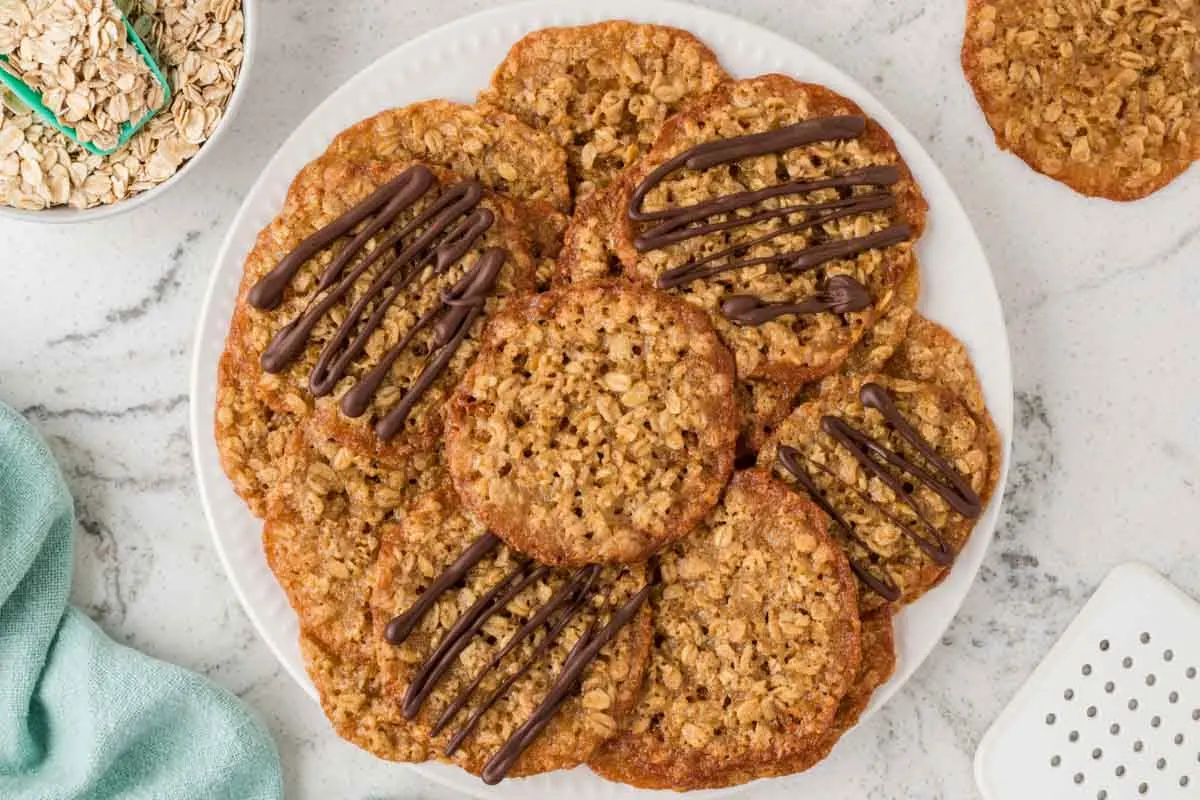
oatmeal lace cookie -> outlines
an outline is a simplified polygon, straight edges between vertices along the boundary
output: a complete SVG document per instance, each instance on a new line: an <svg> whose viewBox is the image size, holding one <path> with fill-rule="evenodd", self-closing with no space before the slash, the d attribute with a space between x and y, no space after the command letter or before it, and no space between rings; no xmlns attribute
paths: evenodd
<svg viewBox="0 0 1200 800"><path fill-rule="evenodd" d="M1032 167L1083 194L1125 201L1139 199L1166 185L1200 156L1200 4L1194 0L1089 0L1080 3L1057 0L969 0L962 54L962 67L1000 147L1010 150Z"/></svg>
<svg viewBox="0 0 1200 800"><path fill-rule="evenodd" d="M594 192L579 202L564 235L563 245L557 260L554 275L554 285L559 286L619 278L624 270L615 250L614 232L622 186L622 178L618 177L604 189Z"/></svg>
<svg viewBox="0 0 1200 800"><path fill-rule="evenodd" d="M530 234L531 254L545 275L539 274L539 281L548 285L562 241L572 201L567 179L566 153L547 132L531 128L512 115L494 108L482 108L447 100L435 99L386 110L339 133L326 152L329 156L364 160L413 161L446 168L465 178L476 178L487 188L527 205L521 216Z"/></svg>
<svg viewBox="0 0 1200 800"><path fill-rule="evenodd" d="M530 290L533 273L522 226L514 220L511 204L473 182L425 165L323 158L305 168L295 182L281 213L259 236L248 260L226 347L254 379L249 386L274 411L309 419L326 437L400 468L413 453L428 452L439 442L443 402L474 357L484 321L504 296Z"/></svg>
<svg viewBox="0 0 1200 800"><path fill-rule="evenodd" d="M892 602L911 602L942 580L985 507L998 478L1000 453L991 419L978 417L954 392L934 383L876 374L829 379L816 397L793 411L760 453L759 465L772 471L796 490L805 493L831 517L833 534L844 548L861 586L860 603L867 611Z"/></svg>
<svg viewBox="0 0 1200 800"><path fill-rule="evenodd" d="M763 778L791 775L811 769L830 755L842 736L856 725L868 706L876 690L890 679L894 671L896 660L892 612L885 608L864 614L861 619L861 665L853 683L839 705L832 725L823 732L806 740L803 748L792 748L796 752L770 765L764 764L751 769L725 773L724 778L728 785L740 784Z"/></svg>
<svg viewBox="0 0 1200 800"><path fill-rule="evenodd" d="M920 279L919 268L915 262L913 269L904 277L896 288L880 301L880 315L878 321L856 345L841 368L842 373L859 374L880 371L906 339L920 293Z"/></svg>
<svg viewBox="0 0 1200 800"><path fill-rule="evenodd" d="M702 312L654 290L617 284L592 284L566 288L509 303L489 326L484 349L450 402L446 445L450 471L465 503L511 546L546 563L637 562L689 531L715 503L731 471L737 422L731 359Z"/></svg>
<svg viewBox="0 0 1200 800"><path fill-rule="evenodd" d="M516 43L496 70L489 88L480 94L480 102L508 110L533 127L548 131L567 151L571 183L577 201L606 184L648 150L664 121L690 100L710 90L728 78L712 52L689 32L670 27L610 21L578 27L548 28L531 33Z"/></svg>
<svg viewBox="0 0 1200 800"><path fill-rule="evenodd" d="M828 730L860 667L859 620L854 579L842 551L828 535L821 510L760 469L737 473L721 504L692 534L665 550L657 559L660 578L652 595L654 639L643 695L620 736L595 755L589 765L603 776L641 787L683 790L727 786L771 771L774 764L798 757Z"/></svg>
<svg viewBox="0 0 1200 800"><path fill-rule="evenodd" d="M914 265L913 245L923 230L926 204L890 137L852 102L823 87L801 83L780 74L727 83L666 123L651 153L630 172L617 228L616 247L628 278L673 292L708 312L723 339L733 351L741 378L766 378L798 386L833 373L877 320L892 291Z"/></svg>
<svg viewBox="0 0 1200 800"><path fill-rule="evenodd" d="M517 776L576 766L612 735L636 700L650 645L650 611L645 604L590 655L580 677L557 705L551 702L554 687L562 682L568 656L597 641L618 608L624 607L645 588L645 567L584 567L577 571L548 568L511 551L462 509L448 480L410 503L399 526L386 529L374 589L370 596L379 671L378 691L397 711L399 719L382 719L376 729L358 728L352 740L384 758L406 761L422 740L430 742L431 752L493 782L506 775ZM530 720L540 721L537 731L527 726Z"/></svg>

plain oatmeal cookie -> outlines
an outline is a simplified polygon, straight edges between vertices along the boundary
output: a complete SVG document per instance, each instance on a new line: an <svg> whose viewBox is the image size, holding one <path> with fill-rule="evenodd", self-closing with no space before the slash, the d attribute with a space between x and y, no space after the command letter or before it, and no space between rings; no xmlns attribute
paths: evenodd
<svg viewBox="0 0 1200 800"><path fill-rule="evenodd" d="M395 724L383 713L375 716L382 724L354 729L352 740L384 758L406 761L427 740L435 757L451 760L474 774L481 774L487 761L540 704L585 630L604 625L612 612L646 585L643 565L573 570L552 569L533 563L499 543L434 603L409 636L396 645L387 639L388 624L431 589L432 582L487 530L462 509L449 480L419 496L408 508L401 523L383 537L376 582L370 600L379 669L378 696L368 702L403 707L415 677L469 606L516 574L529 580L472 635L409 718ZM511 777L576 766L614 734L637 698L650 647L650 610L644 605L583 673L581 684L508 773ZM581 574L587 589L565 605L552 606L553 599ZM549 606L556 611L524 638L512 637L541 610ZM451 755L447 747L478 713L480 717ZM465 696L469 702L454 709L451 704ZM475 690L465 691L479 678Z"/></svg>
<svg viewBox="0 0 1200 800"><path fill-rule="evenodd" d="M737 419L733 401L733 363L702 312L654 290L615 284L594 284L566 288L511 303L490 324L483 351L451 401L446 443L449 467L465 503L510 545L546 563L638 562L691 529L713 506L732 469Z"/></svg>
<svg viewBox="0 0 1200 800"><path fill-rule="evenodd" d="M751 769L725 774L728 785L745 783L762 778L791 775L808 770L828 757L843 735L856 725L868 706L876 690L890 679L894 671L896 660L892 611L885 608L864 614L861 619L861 665L853 683L838 707L832 725L822 733L807 739L803 748L792 748L793 753L770 765L764 764Z"/></svg>
<svg viewBox="0 0 1200 800"><path fill-rule="evenodd" d="M603 776L644 788L685 790L726 786L753 778L761 771L769 775L775 763L798 757L828 730L860 667L860 628L853 575L840 549L829 536L820 510L760 469L738 473L721 503L694 533L664 551L657 560L660 578L652 595L654 641L642 699L621 734L589 762Z"/></svg>
<svg viewBox="0 0 1200 800"><path fill-rule="evenodd" d="M464 251L435 271L428 245L408 266L400 265L398 252L416 247L432 224L422 217L463 185L452 172L401 162L358 161L325 157L309 165L298 176L278 217L261 232L247 262L227 345L252 391L273 411L308 419L326 436L387 465L402 467L412 454L430 452L440 439L443 403L475 355L484 322L505 296L529 291L534 280L524 229L510 201L484 190L472 212L492 221ZM255 288L310 236L325 229L373 194L407 175L433 176L430 188L366 241L330 284L320 282L337 257L352 252L346 241L360 235L358 226L302 262L292 278L278 287L276 303L253 303ZM470 270L478 270L485 254L499 250L505 255L475 318L464 317L464 334L454 349L439 345L438 308L443 308L446 294L462 291ZM381 379L375 390L360 394L361 407L352 416L347 394L354 387L368 388L371 376ZM421 392L420 377L442 355L450 356L439 374ZM290 360L281 360L267 369L270 352L277 352L281 342L290 342ZM407 403L408 407L391 432L380 432L380 427ZM395 236L400 247L376 253L377 244ZM459 217L448 224L461 230L471 217ZM304 338L289 339L298 330Z"/></svg>
<svg viewBox="0 0 1200 800"><path fill-rule="evenodd" d="M1166 185L1200 156L1200 3L1195 0L969 0L962 54L962 66L1000 147L1010 150L1036 170L1062 182L1082 194L1124 201L1139 199Z"/></svg>
<svg viewBox="0 0 1200 800"><path fill-rule="evenodd" d="M822 506L832 519L831 531L846 552L861 584L860 604L868 611L893 602L909 603L941 581L971 533L998 480L1000 455L996 433L989 417L976 415L953 391L932 382L876 374L829 379L817 397L797 408L780 426L761 452L758 463Z"/></svg>
<svg viewBox="0 0 1200 800"><path fill-rule="evenodd" d="M651 153L631 171L620 206L616 244L627 278L667 289L706 311L736 358L739 378L770 378L796 387L833 373L879 317L882 305L915 264L914 246L924 227L926 203L889 135L853 102L825 88L780 75L767 75L726 84L667 122ZM667 163L699 148L736 146L750 136L823 127L833 128L813 141L694 169L681 164L670 170ZM763 303L804 303L831 295L832 285L855 285L863 302L806 313L786 313L759 323L738 323L723 304L732 297L754 298ZM734 197L747 199L743 208L704 214L689 207L724 203ZM648 222L630 220L631 202L639 190L646 191L637 211L658 217ZM687 226L659 237L653 232L674 224L668 215L679 215ZM791 183L799 186L795 192L779 193ZM829 180L846 181L838 186L822 185Z"/></svg>
<svg viewBox="0 0 1200 800"><path fill-rule="evenodd" d="M165 75L172 90L170 107L159 112L128 144L110 156L93 155L44 122L8 92L0 93L0 203L30 211L66 205L79 209L114 203L148 190L174 176L213 134L222 120L242 69L245 31L241 0L133 0L122 4L127 17ZM20 9L22 2L6 4Z"/></svg>
<svg viewBox="0 0 1200 800"><path fill-rule="evenodd" d="M690 33L675 28L610 20L587 26L543 29L530 34L515 44L493 75L490 88L481 93L480 102L506 109L533 127L548 131L567 151L571 182L577 201L605 185L648 150L664 121L690 100L710 90L728 77L711 51Z"/></svg>

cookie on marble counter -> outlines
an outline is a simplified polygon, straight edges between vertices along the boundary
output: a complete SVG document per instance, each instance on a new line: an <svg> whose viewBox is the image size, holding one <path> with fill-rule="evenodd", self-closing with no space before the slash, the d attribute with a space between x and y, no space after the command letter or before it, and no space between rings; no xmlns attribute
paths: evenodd
<svg viewBox="0 0 1200 800"><path fill-rule="evenodd" d="M571 185L577 202L609 182L648 150L664 121L692 99L714 88L728 77L709 48L690 33L675 28L617 20L575 27L547 28L530 33L515 44L493 74L490 87L479 95L481 104L502 108L536 129L547 131L567 152Z"/></svg>
<svg viewBox="0 0 1200 800"><path fill-rule="evenodd" d="M835 523L830 528L845 550L862 588L860 603L867 611L892 602L911 602L942 580L971 533L998 480L1000 452L991 419L978 417L955 393L938 384L878 374L840 377L826 381L816 398L800 406L782 423L759 457L759 463L820 505Z"/></svg>
<svg viewBox="0 0 1200 800"><path fill-rule="evenodd" d="M440 439L443 403L474 356L485 320L504 296L529 291L534 281L524 230L511 203L473 182L425 165L323 158L306 168L297 179L279 216L262 232L248 259L227 345L243 371L254 376L251 387L272 410L311 420L324 435L386 465L401 467L411 454L430 451Z"/></svg>
<svg viewBox="0 0 1200 800"><path fill-rule="evenodd" d="M969 0L961 58L964 71L1000 147L1011 151L1033 168L1086 195L1124 201L1139 199L1168 184L1200 156L1200 14L1193 0L1118 0L1102 3L1064 3L1048 0Z"/></svg>
<svg viewBox="0 0 1200 800"><path fill-rule="evenodd" d="M510 302L489 326L483 351L461 383L449 406L445 451L455 483L467 506L510 545L548 564L638 562L689 531L715 503L732 470L737 417L733 396L733 363L702 311L651 289L612 283L573 286Z"/></svg>
<svg viewBox="0 0 1200 800"><path fill-rule="evenodd" d="M878 319L883 305L916 262L912 247L924 228L926 203L888 134L849 100L825 88L780 75L767 75L725 84L666 123L652 151L631 170L615 238L627 278L668 290L705 310L736 357L739 377L768 379L799 386L833 373Z"/></svg>
<svg viewBox="0 0 1200 800"><path fill-rule="evenodd" d="M595 755L589 765L604 777L645 788L684 790L727 786L773 772L776 765L807 753L812 742L826 734L860 669L860 628L854 579L843 552L827 533L825 518L817 507L762 470L738 472L720 504L692 534L663 551L657 560L660 578L652 594L654 640L642 698L620 736Z"/></svg>
<svg viewBox="0 0 1200 800"><path fill-rule="evenodd" d="M374 590L369 597L379 649L380 693L404 715L403 729L385 721L378 734L359 733L357 741L385 759L405 760L411 747L406 738L430 740L439 758L449 760L492 783L504 775L517 776L576 766L617 731L619 723L636 701L650 646L649 605L641 604L630 619L611 630L611 639L592 653L577 682L562 684L568 658L600 639L600 633L646 585L644 565L556 569L540 565L509 549L463 509L448 479L410 504L400 525L384 537ZM556 683L567 690L558 705L552 701ZM396 750L370 746L390 740L400 742ZM543 720L544 728L529 729L529 720ZM518 749L506 743L525 740Z"/></svg>

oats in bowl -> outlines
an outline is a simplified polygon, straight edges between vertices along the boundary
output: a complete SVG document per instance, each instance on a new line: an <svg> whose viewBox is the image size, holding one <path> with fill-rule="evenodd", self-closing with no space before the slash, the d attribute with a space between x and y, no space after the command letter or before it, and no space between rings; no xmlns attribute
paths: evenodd
<svg viewBox="0 0 1200 800"><path fill-rule="evenodd" d="M0 105L0 206L37 212L63 206L80 210L115 204L152 189L176 175L215 133L227 110L242 69L247 39L243 0L134 0L121 7L169 81L173 92L170 107L159 112L127 145L108 157L94 155L49 126L7 93ZM63 103L74 114L113 117L111 111L95 108L125 95L91 85L105 81L85 78L87 92L84 97L69 52L64 59L37 70L38 80L75 86ZM29 4L0 1L0 30L11 30L8 21L20 14L13 7L27 7L39 12L43 6L63 7L58 13L69 19L75 8L95 8L90 14L100 14L112 0L43 0ZM0 47L12 47L13 53L57 50L44 44L47 37L61 36L61 22L46 30L14 25L20 31L37 34L13 44L0 32ZM116 67L90 49L78 58L95 58L93 67L81 61L77 74L103 77Z"/></svg>

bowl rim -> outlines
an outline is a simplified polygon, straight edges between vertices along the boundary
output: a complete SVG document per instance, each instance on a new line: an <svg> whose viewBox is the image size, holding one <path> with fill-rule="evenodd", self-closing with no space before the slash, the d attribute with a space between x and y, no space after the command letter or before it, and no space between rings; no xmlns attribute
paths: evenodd
<svg viewBox="0 0 1200 800"><path fill-rule="evenodd" d="M244 23L242 63L238 77L221 120L211 136L202 144L198 152L191 158L172 176L154 187L129 198L111 204L82 209L60 206L39 210L19 209L0 203L0 219L39 224L69 224L99 221L132 211L160 197L177 184L220 142L243 103L246 92L247 76L252 75L257 35L257 0L241 0Z"/></svg>

